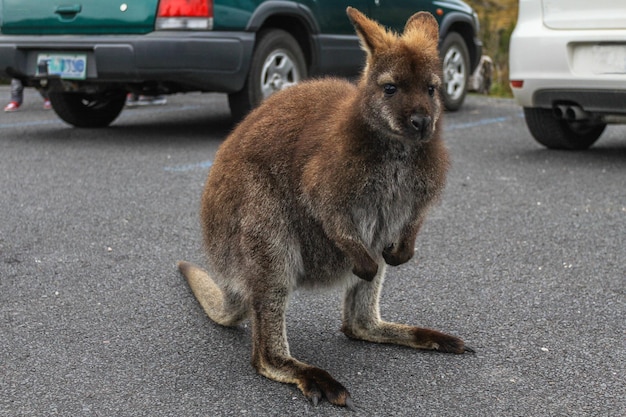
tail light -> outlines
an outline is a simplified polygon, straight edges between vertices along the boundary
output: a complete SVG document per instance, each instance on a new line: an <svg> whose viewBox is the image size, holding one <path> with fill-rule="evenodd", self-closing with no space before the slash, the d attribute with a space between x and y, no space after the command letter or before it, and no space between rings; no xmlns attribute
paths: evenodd
<svg viewBox="0 0 626 417"><path fill-rule="evenodd" d="M158 10L156 22L156 29L161 30L211 30L213 26L213 0L160 0Z"/></svg>

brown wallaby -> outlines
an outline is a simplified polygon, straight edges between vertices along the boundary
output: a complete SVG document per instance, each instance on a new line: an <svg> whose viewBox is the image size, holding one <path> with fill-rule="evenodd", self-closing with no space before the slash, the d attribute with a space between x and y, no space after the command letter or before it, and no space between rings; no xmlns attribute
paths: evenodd
<svg viewBox="0 0 626 417"><path fill-rule="evenodd" d="M379 298L386 264L394 266L407 262L413 255L416 236L429 207L435 202L443 189L449 159L440 135L442 106L439 95L441 66L438 54L438 24L431 14L420 12L410 17L401 36L390 32L352 7L346 10L367 53L367 63L357 86L337 78L303 82L272 96L245 118L219 148L202 196L201 218L208 259L208 272L185 261L178 266L209 318L222 325L233 326L250 317L252 325L252 364L259 373L276 381L295 384L315 405L322 397L337 405L353 407L349 392L327 372L291 357L286 335L285 314L291 292L300 287L316 287L341 284L346 289L342 330L350 338L456 353L470 351L459 338L433 330L382 321L379 312Z"/></svg>

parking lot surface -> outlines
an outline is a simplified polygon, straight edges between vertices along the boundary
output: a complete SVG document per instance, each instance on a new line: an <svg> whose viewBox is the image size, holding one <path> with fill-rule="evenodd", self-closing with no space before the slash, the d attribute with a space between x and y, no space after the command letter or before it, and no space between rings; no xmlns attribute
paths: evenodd
<svg viewBox="0 0 626 417"><path fill-rule="evenodd" d="M521 110L510 100L470 96L461 111L446 115L445 136L453 161L443 200L431 213L417 241L416 255L408 264L388 270L380 308L384 319L431 327L460 336L477 354L456 356L348 340L340 331L342 291L300 292L293 297L286 322L293 356L326 369L348 388L358 409L355 413L323 403L313 408L295 387L270 381L256 374L250 364L250 327L246 324L232 330L215 325L205 315L174 266L179 259L203 263L198 214L200 194L215 151L232 127L224 96L197 94L171 96L165 106L126 109L110 128L97 130L71 128L41 107L41 98L28 89L23 110L0 118L0 416L347 416L626 416L626 127L611 127L593 148L584 152L547 151L534 143L525 127ZM8 87L2 86L0 97L8 97Z"/></svg>

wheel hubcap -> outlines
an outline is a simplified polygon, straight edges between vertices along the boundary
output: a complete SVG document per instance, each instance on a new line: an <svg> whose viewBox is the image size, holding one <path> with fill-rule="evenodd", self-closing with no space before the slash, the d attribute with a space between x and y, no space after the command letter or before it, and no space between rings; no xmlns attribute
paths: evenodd
<svg viewBox="0 0 626 417"><path fill-rule="evenodd" d="M261 74L261 88L264 100L274 93L293 85L300 81L300 75L294 61L285 51L277 50L268 56L263 66Z"/></svg>
<svg viewBox="0 0 626 417"><path fill-rule="evenodd" d="M464 91L466 79L466 69L462 54L459 49L452 47L447 52L444 58L443 70L445 91L450 98L454 100L460 98Z"/></svg>

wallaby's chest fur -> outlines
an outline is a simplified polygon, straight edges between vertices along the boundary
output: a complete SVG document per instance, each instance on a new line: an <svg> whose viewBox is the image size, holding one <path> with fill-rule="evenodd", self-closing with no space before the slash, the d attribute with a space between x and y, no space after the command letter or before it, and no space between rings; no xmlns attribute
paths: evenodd
<svg viewBox="0 0 626 417"><path fill-rule="evenodd" d="M385 247L397 241L403 228L423 215L426 208L438 195L444 184L448 155L438 136L427 143L386 137L371 129L363 118L360 107L361 94L353 84L340 80L328 79L303 83L274 96L242 122L220 148L210 174L203 201L203 215L209 258L220 267L232 269L234 265L223 265L224 261L243 264L251 257L265 257L269 263L287 258L293 284L324 284L339 280L350 272L351 263L329 237L322 225L328 218L338 223L327 227L342 228L353 227L371 253L380 255Z"/></svg>

